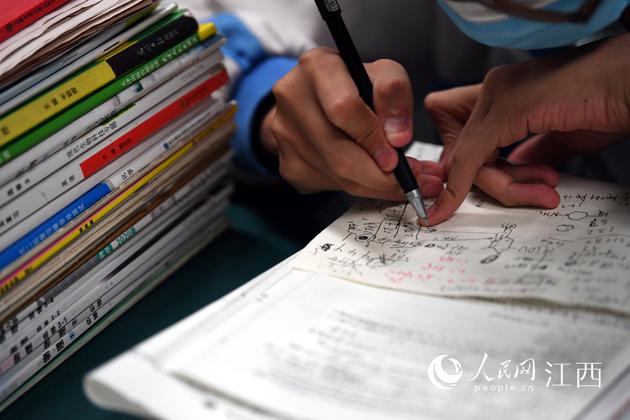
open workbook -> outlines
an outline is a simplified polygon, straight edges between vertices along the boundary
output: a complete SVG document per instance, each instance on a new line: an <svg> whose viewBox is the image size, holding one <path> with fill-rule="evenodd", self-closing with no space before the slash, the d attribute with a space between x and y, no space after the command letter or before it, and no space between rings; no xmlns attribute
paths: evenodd
<svg viewBox="0 0 630 420"><path fill-rule="evenodd" d="M563 200L558 210L503 209L475 192L452 219L436 228L419 228L404 205L375 202L360 203L331 225L298 254L229 295L125 353L89 374L84 383L89 398L100 406L141 416L168 419L476 419L510 418L526 420L542 412L549 419L621 419L629 415L630 399L630 194L615 186L567 178L558 187ZM410 153L431 159L440 151L424 146Z"/></svg>

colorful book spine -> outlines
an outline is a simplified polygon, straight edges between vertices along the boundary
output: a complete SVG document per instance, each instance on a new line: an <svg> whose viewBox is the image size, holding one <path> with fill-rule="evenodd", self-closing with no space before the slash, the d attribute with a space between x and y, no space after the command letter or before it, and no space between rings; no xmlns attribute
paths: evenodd
<svg viewBox="0 0 630 420"><path fill-rule="evenodd" d="M152 91L142 98L124 109L97 127L88 131L66 147L58 151L39 164L33 165L31 169L16 177L14 176L0 188L0 208L34 188L41 182L83 155L96 149L99 145L108 144L118 135L124 135L128 133L134 128L146 122L152 114L171 104L182 92L186 92L190 81L211 73L213 69L220 61L220 52L216 52L216 56L212 56L188 69L182 74L190 77L175 77L165 83L158 89ZM30 151L2 169L4 172L13 162L17 162L28 155ZM26 160L30 164L33 160ZM6 175L0 178L9 177Z"/></svg>
<svg viewBox="0 0 630 420"><path fill-rule="evenodd" d="M7 88L0 92L0 115L3 115L62 81L73 74L121 45L152 25L161 20L176 10L176 5L172 5L153 13L153 7L146 9L145 13L146 17L134 25L135 19L118 23L100 33L93 38L64 54L53 62L39 69Z"/></svg>
<svg viewBox="0 0 630 420"><path fill-rule="evenodd" d="M90 259L62 281L46 292L44 296L24 309L12 320L6 323L0 331L6 341L20 341L20 346L17 350L22 352L20 360L27 356L24 343L26 338L33 348L43 343L43 333L49 324L62 314L74 316L70 309L78 300L96 287L103 279L105 274L101 268L105 265L120 258L122 249L136 248L156 237L160 237L160 231L156 228L165 226L202 197L208 196L217 183L227 172L228 155L213 164L176 192L158 205L145 216L127 229ZM0 349L0 371L4 371L10 363L10 359L17 351L6 346Z"/></svg>
<svg viewBox="0 0 630 420"><path fill-rule="evenodd" d="M22 137L0 148L0 164L4 164L25 152L87 113L134 84L143 78L157 70L203 41L216 34L216 27L212 24L202 24L196 34L181 42L155 58L147 62L126 75L118 78L101 89L39 126Z"/></svg>
<svg viewBox="0 0 630 420"><path fill-rule="evenodd" d="M125 201L145 185L164 171L187 153L199 142L203 140L212 132L228 122L234 116L235 108L233 105L229 111L217 118L204 130L137 181L131 185L110 201L94 212L92 216L79 226L73 229L36 256L0 281L0 296L4 294L38 268L93 225L109 214L112 210ZM5 266L18 257L30 249L26 236L0 254L1 265ZM50 235L54 234L55 221L51 219L29 234L28 239L32 240L36 231L38 244L41 235L46 236L50 231ZM112 183L104 182L100 184L106 187L107 191L105 194L105 189L100 190L103 199L113 188L109 185L115 185L120 183L112 178ZM81 215L74 216L66 211L63 218L70 214L70 221ZM57 223L57 230L62 229ZM77 200L72 204L79 204ZM120 180L125 178L121 175Z"/></svg>
<svg viewBox="0 0 630 420"><path fill-rule="evenodd" d="M0 221L4 220L4 226L0 227L0 232L10 229L47 204L91 176L100 171L181 116L207 98L215 91L228 82L228 76L226 70L221 70L202 82L176 96L172 100L168 101L141 124L120 136L83 160L72 162L64 168L48 177L35 187L11 201L0 209Z"/></svg>
<svg viewBox="0 0 630 420"><path fill-rule="evenodd" d="M196 32L198 28L196 20L188 16L182 15L141 38L126 44L86 69L15 110L0 118L0 145L7 144L90 94L110 82L163 53Z"/></svg>
<svg viewBox="0 0 630 420"><path fill-rule="evenodd" d="M55 328L55 333L50 335L50 325L47 330L50 340L31 353L24 359L19 361L19 368L0 378L0 400L7 397L39 370L50 363L69 345L115 309L146 282L147 273L152 273L178 263L183 257L182 250L190 247L189 238L191 243L199 243L212 234L222 222L219 217L226 209L227 205L211 197L207 202L195 208L193 212L187 213L185 218L176 226L169 225L170 231L164 232L162 236L147 244L135 253L129 256L123 265L108 273L104 280L96 286L95 290L80 298L76 305L79 313L72 319L65 319L60 328ZM148 258L139 258L145 254Z"/></svg>
<svg viewBox="0 0 630 420"><path fill-rule="evenodd" d="M23 1L13 2L7 2L3 7L2 15L0 18L0 42L4 41L30 25L39 19L70 1L71 0L33 0L27 2Z"/></svg>
<svg viewBox="0 0 630 420"><path fill-rule="evenodd" d="M0 185L4 186L14 181L12 186L17 187L16 182L29 172L39 166L56 153L80 141L84 134L94 130L101 124L114 121L116 116L135 103L143 101L144 97L154 93L158 87L175 83L179 86L185 86L189 81L197 78L208 71L207 64L211 67L222 61L222 55L218 49L223 43L221 38L214 37L190 50L161 68L150 74L71 123L24 153L2 166L0 173Z"/></svg>

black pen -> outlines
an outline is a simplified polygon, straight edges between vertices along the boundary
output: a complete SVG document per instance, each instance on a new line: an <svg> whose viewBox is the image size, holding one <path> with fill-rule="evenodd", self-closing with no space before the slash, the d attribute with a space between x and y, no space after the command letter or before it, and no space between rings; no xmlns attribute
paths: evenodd
<svg viewBox="0 0 630 420"><path fill-rule="evenodd" d="M341 8L336 0L315 0L318 8L329 29L341 56L351 76L355 83L364 102L374 111L373 92L373 86L341 15ZM420 190L402 149L397 149L398 163L394 171L395 176L402 188L408 201L415 209L419 217L428 225L428 218Z"/></svg>

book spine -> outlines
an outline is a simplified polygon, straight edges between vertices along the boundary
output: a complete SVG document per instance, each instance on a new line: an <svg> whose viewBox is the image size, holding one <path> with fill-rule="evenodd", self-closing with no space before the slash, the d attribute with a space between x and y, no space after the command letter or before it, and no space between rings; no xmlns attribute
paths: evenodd
<svg viewBox="0 0 630 420"><path fill-rule="evenodd" d="M200 76L202 72L207 72L222 60L222 55L216 46L212 48L198 46L128 88L97 107L54 134L44 142L40 143L6 164L0 169L0 185L5 185L10 181L20 177L65 147L70 147L72 143L79 140L82 134L86 133L135 102L140 101L147 95L153 93L161 85L175 83L179 86L183 86L192 80Z"/></svg>
<svg viewBox="0 0 630 420"><path fill-rule="evenodd" d="M41 0L40 2L17 16L13 17L8 20L2 19L2 24L0 27L0 42L4 41L30 25L42 17L60 7L71 0ZM6 9L4 13L7 13Z"/></svg>
<svg viewBox="0 0 630 420"><path fill-rule="evenodd" d="M107 64L118 77L139 66L146 62L150 59L158 56L185 39L193 35L198 31L199 27L196 20L190 16L182 15L173 21L154 31L144 36L141 34L137 40L124 44L104 59Z"/></svg>
<svg viewBox="0 0 630 420"><path fill-rule="evenodd" d="M16 242L11 246L0 253L0 267L5 267L21 255L27 252L41 242L77 217L105 196L110 193L110 187L106 184L101 183L51 217L51 218Z"/></svg>
<svg viewBox="0 0 630 420"><path fill-rule="evenodd" d="M134 174L149 166L170 150L178 147L182 143L193 136L213 119L220 110L224 108L224 104L220 102L216 102L200 113L179 126L168 135L168 138L163 141L132 162L123 170L105 180L112 190L118 188Z"/></svg>
<svg viewBox="0 0 630 420"><path fill-rule="evenodd" d="M95 148L104 141L111 139L114 134L124 130L124 135L130 134L130 130L139 126L147 121L156 110L162 109L169 104L173 103L174 96L183 91L191 79L178 77L170 80L158 89L151 92L123 111L106 122L78 138L75 142L60 150L40 164L35 166L30 170L12 179L0 188L0 208L30 190L40 182L72 162L80 156ZM192 67L188 73L200 75L209 72L213 65L208 59Z"/></svg>
<svg viewBox="0 0 630 420"><path fill-rule="evenodd" d="M116 173L110 175L104 182L113 190L121 186L123 182L127 181L142 169L153 164L161 159L177 150L179 144L189 140L195 141L201 136L205 136L222 124L227 123L234 111L233 106L226 111L223 102L217 101L212 105L203 104L192 117L182 122L171 132L157 138L161 142L155 145L156 141L152 141L147 144L151 149L147 148L134 160L130 160L117 168ZM2 277L16 270L19 260L15 260L13 264L0 271ZM21 238L8 238L6 247L10 248L12 243ZM40 221L35 226L44 223L47 219ZM33 252L39 252L42 247L33 250ZM211 120L210 126L204 129L208 124ZM223 112L225 115L217 115ZM131 193L125 190L125 194ZM18 248L17 252L22 253Z"/></svg>
<svg viewBox="0 0 630 420"><path fill-rule="evenodd" d="M102 280L104 263L111 264L121 257L121 250L128 252L129 248L137 247L159 235L159 227L164 226L200 199L207 196L220 179L227 174L227 160L223 157L202 172L115 239L69 276L44 294L45 295L19 313L14 319L6 323L0 331L0 343L4 344L0 350L0 359L3 366L17 351L22 353L18 356L21 360L30 353L26 346L37 347L42 341L41 332L45 330L48 324L61 316L67 317L69 308L78 301L78 297L86 295L91 290ZM83 277L90 275L80 282Z"/></svg>
<svg viewBox="0 0 630 420"><path fill-rule="evenodd" d="M201 133L173 153L169 157L121 192L97 210L79 226L71 230L32 258L14 270L8 273L0 282L0 296L6 293L23 280L32 272L45 263L67 245L73 241L84 232L107 215L113 209L125 201L133 194L160 174L189 152L197 142L201 141L211 132L218 129L232 119L236 109L235 105L231 105L229 109L218 117ZM231 124L225 127L226 130L233 130L233 125Z"/></svg>
<svg viewBox="0 0 630 420"><path fill-rule="evenodd" d="M151 116L144 122L103 147L98 151L80 162L73 162L35 186L0 209L0 220L4 220L4 226L0 228L0 233L11 228L62 194L109 165L172 122L205 99L209 97L217 89L228 82L227 72L223 70L194 87Z"/></svg>
<svg viewBox="0 0 630 420"><path fill-rule="evenodd" d="M0 145L6 144L67 108L116 78L158 56L196 32L198 28L196 21L192 18L187 16L180 17L142 39L130 45L126 45L110 57L93 65L86 70L81 72L5 116L0 118Z"/></svg>
<svg viewBox="0 0 630 420"><path fill-rule="evenodd" d="M81 170L84 178L91 176L99 170L135 146L155 132L161 129L169 123L197 105L198 103L207 98L215 91L226 84L229 79L226 71L224 70L218 74L208 79L171 104L158 111L145 122L119 138L100 151L83 161L80 165Z"/></svg>
<svg viewBox="0 0 630 420"><path fill-rule="evenodd" d="M0 237L0 250L5 250L24 236L48 220L55 214L67 206L67 204L77 199L94 187L100 183L103 179L119 170L146 151L156 142L161 141L158 137L141 145L131 152L117 160L111 165L107 167L96 176L79 183L75 183L75 186L66 193L50 201L45 205L41 205L46 202L46 197L41 192L41 190L33 190L23 196L33 201L33 205L41 208L25 218L14 227L4 232ZM68 177L61 182L69 182ZM37 196L36 192L40 192L40 197ZM18 212L24 210L19 207ZM75 177L77 172L73 172Z"/></svg>
<svg viewBox="0 0 630 420"><path fill-rule="evenodd" d="M118 269L112 270L101 284L81 299L77 315L70 318L66 315L66 322L60 330L55 324L55 333L50 335L50 328L46 331L48 338L36 351L32 351L26 358L19 361L19 368L0 378L0 400L7 397L36 372L49 363L71 343L92 327L100 319L141 286L151 274L173 264L180 256L180 248L186 248L190 239L198 239L211 233L212 229L221 222L220 216L228 206L224 203L219 204L212 198L207 202L197 208L176 226L172 227L163 237L146 245L140 250L127 258ZM212 217L212 221L208 222L208 216Z"/></svg>
<svg viewBox="0 0 630 420"><path fill-rule="evenodd" d="M0 116L26 102L31 98L43 92L62 81L82 68L130 39L134 36L172 12L176 6L172 6L151 14L153 8L148 8L145 13L149 16L130 27L130 21L123 21L100 33L90 40L78 46L66 54L27 77L16 83L0 93Z"/></svg>
<svg viewBox="0 0 630 420"><path fill-rule="evenodd" d="M118 78L104 87L58 115L54 117L44 124L37 127L23 137L12 142L0 149L0 164L8 162L41 142L108 100L160 68L216 33L216 28L211 24L200 25L198 32L157 57L147 62L126 75Z"/></svg>

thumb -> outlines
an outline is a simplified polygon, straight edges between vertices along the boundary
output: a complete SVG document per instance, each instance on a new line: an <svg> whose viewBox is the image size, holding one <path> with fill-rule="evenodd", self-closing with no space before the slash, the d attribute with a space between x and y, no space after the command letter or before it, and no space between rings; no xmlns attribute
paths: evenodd
<svg viewBox="0 0 630 420"><path fill-rule="evenodd" d="M382 123L386 138L390 145L397 148L403 147L411 142L413 134L413 96L411 84L408 74L402 65L390 60L379 60L368 65L367 69L373 81L374 89L374 101L376 113Z"/></svg>

